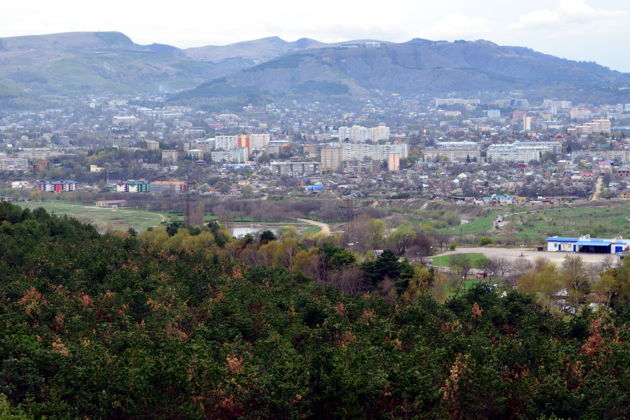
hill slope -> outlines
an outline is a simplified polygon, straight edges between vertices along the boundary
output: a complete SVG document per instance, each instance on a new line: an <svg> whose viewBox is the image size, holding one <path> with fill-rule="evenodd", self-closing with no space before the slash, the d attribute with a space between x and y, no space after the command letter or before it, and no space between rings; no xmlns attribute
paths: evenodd
<svg viewBox="0 0 630 420"><path fill-rule="evenodd" d="M178 99L195 99L212 100L229 95L273 95L278 96L298 94L328 95L332 93L356 96L376 91L414 95L422 93L441 94L452 92L467 94L492 93L522 90L532 94L560 94L582 99L596 93L604 100L608 97L620 95L618 88L630 85L630 76L595 64L571 61L536 52L527 48L499 46L487 41L463 42L437 42L417 39L406 43L351 48L339 47L316 49L294 52L262 64L204 84L193 90L179 95Z"/></svg>
<svg viewBox="0 0 630 420"><path fill-rule="evenodd" d="M357 267L350 252L330 245L317 249L292 238L263 244L223 237L220 228L179 229L176 233L160 228L136 235L100 235L90 226L40 210L23 210L6 202L0 202L0 413L2 419L45 418L145 419L340 418L400 419L417 418L628 418L630 411L630 322L627 307L628 291L622 287L614 296L615 310L553 316L532 301L532 297L482 284L441 304L431 298L429 287L437 281L433 272L421 266L406 272L415 279L392 288L353 289L376 274L387 281L406 264L390 251ZM300 246L298 258L262 258L272 249L281 254ZM627 259L615 275L625 284L630 266ZM313 280L307 276L324 272L324 280ZM253 265L253 255L268 265ZM352 295L337 288L346 284Z"/></svg>
<svg viewBox="0 0 630 420"><path fill-rule="evenodd" d="M0 39L0 84L15 92L21 92L22 96L55 95L70 96L78 94L133 93L168 91L193 87L208 80L236 70L233 66L202 62L188 58L181 50L167 45L155 44L143 46L133 43L126 35L116 32L81 32L7 38Z"/></svg>
<svg viewBox="0 0 630 420"><path fill-rule="evenodd" d="M208 46L185 49L184 52L188 57L199 60L214 62L219 62L231 59L240 59L249 60L255 64L272 59L284 54L298 50L325 47L327 44L307 38L303 38L293 42L285 41L278 37L270 37L250 41L246 41L223 46Z"/></svg>

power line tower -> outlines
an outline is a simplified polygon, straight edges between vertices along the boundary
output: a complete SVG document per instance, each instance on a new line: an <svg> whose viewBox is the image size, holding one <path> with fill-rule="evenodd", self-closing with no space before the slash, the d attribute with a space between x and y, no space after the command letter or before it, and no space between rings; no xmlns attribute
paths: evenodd
<svg viewBox="0 0 630 420"><path fill-rule="evenodd" d="M351 198L349 198L344 200L340 207L343 211L345 215L346 223L347 224L349 225L351 223L355 216L356 204L355 200Z"/></svg>
<svg viewBox="0 0 630 420"><path fill-rule="evenodd" d="M194 187L194 183L188 180L186 184L185 201L185 218L184 222L187 227L195 226L199 226L203 225L204 219L204 213L203 202L196 200L193 201L192 196L192 191Z"/></svg>
<svg viewBox="0 0 630 420"><path fill-rule="evenodd" d="M356 210L356 203L354 199L350 198L344 200L340 207L340 208L344 214L346 223L345 236L346 243L355 237L354 232L354 222Z"/></svg>

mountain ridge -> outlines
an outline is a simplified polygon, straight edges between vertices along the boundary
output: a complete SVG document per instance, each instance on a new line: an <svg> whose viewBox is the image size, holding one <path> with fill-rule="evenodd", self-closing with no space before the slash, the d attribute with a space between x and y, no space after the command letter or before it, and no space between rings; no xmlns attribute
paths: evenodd
<svg viewBox="0 0 630 420"><path fill-rule="evenodd" d="M174 99L216 99L214 92L238 91L242 89L253 95L292 95L298 87L310 81L336 85L341 92L345 86L347 92L379 92L416 95L424 93L429 94L491 92L505 92L516 89L541 94L545 92L584 98L584 90L615 96L617 89L630 85L630 74L621 73L591 62L578 62L541 53L525 47L501 46L487 40L449 42L415 39L404 43L392 43L347 47L343 45L293 52L201 85L193 90L181 94ZM326 89L318 91L314 89L311 93L318 97L330 94Z"/></svg>
<svg viewBox="0 0 630 420"><path fill-rule="evenodd" d="M630 74L619 72L592 62L578 62L541 53L527 47L503 46L485 40L448 42L416 38L400 43L372 40L356 40L327 44L307 37L288 42L276 36L221 46L210 46L182 49L166 44L137 45L125 34L118 32L69 32L65 33L0 38L0 86L5 95L0 95L3 104L24 103L30 105L42 103L41 98L72 98L79 95L176 93L170 99L175 102L207 103L238 103L287 97L300 98L359 99L372 95L394 93L410 95L475 94L482 92L494 95L520 89L532 95L561 96L571 99L603 101L614 100L630 101L629 92L618 89L630 86Z"/></svg>

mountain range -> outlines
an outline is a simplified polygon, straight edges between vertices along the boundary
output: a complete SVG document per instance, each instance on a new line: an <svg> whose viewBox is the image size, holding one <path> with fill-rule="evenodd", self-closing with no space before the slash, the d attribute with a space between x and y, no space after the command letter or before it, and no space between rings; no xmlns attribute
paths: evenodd
<svg viewBox="0 0 630 420"><path fill-rule="evenodd" d="M419 39L398 43L368 40L329 44L305 38L292 42L273 37L227 45L182 49L162 44L139 45L120 32L76 32L47 35L0 38L0 103L26 106L80 95L174 93L169 99L174 102L218 106L284 98L321 99L353 99L381 95L442 95L452 93L464 95L496 95L517 90L533 96L599 101L628 100L630 75L611 70L592 62L577 62L540 53L527 48L500 46L488 41L434 41Z"/></svg>

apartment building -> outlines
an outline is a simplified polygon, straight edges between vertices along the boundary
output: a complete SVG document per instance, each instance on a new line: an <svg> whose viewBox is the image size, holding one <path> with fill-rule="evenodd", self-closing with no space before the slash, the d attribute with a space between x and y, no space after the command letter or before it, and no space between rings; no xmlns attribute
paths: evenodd
<svg viewBox="0 0 630 420"><path fill-rule="evenodd" d="M383 161L387 159L389 153L399 153L401 159L408 157L408 144L404 143L393 143L378 145L355 143L330 143L329 146L341 148L341 157L342 161L355 159L360 160L367 158L374 160Z"/></svg>
<svg viewBox="0 0 630 420"><path fill-rule="evenodd" d="M450 161L465 162L471 160L480 160L480 151L479 144L469 141L462 141L460 142L437 142L434 148L427 148L423 150L423 153L425 160L432 161L446 158Z"/></svg>
<svg viewBox="0 0 630 420"><path fill-rule="evenodd" d="M273 173L279 176L285 175L286 176L306 176L318 174L320 170L320 162L296 162L290 161L288 162L271 162L271 169Z"/></svg>
<svg viewBox="0 0 630 420"><path fill-rule="evenodd" d="M542 157L545 153L550 153L555 154L561 152L561 144L557 142L516 142L511 144L493 144L488 147L487 154L487 160L493 162L521 162L526 163L532 161L540 161Z"/></svg>
<svg viewBox="0 0 630 420"><path fill-rule="evenodd" d="M321 156L320 163L320 167L322 172L334 172L339 170L341 166L342 160L342 147L333 147L329 146L327 147L323 147L320 152Z"/></svg>
<svg viewBox="0 0 630 420"><path fill-rule="evenodd" d="M217 163L242 163L246 162L249 158L249 152L246 147L237 148L228 150L219 150L211 152L211 161Z"/></svg>
<svg viewBox="0 0 630 420"><path fill-rule="evenodd" d="M40 181L37 185L37 190L45 192L69 192L76 191L78 187L78 183L76 181L66 180L61 180L59 181Z"/></svg>
<svg viewBox="0 0 630 420"><path fill-rule="evenodd" d="M162 150L161 157L163 163L168 164L176 164L178 160L179 155L177 150Z"/></svg>
<svg viewBox="0 0 630 420"><path fill-rule="evenodd" d="M28 163L28 159L20 158L2 158L0 161L0 171L10 171L23 172L29 170Z"/></svg>
<svg viewBox="0 0 630 420"><path fill-rule="evenodd" d="M183 181L155 181L151 183L151 192L158 194L170 194L168 193L175 194L182 193L186 191L186 183Z"/></svg>

